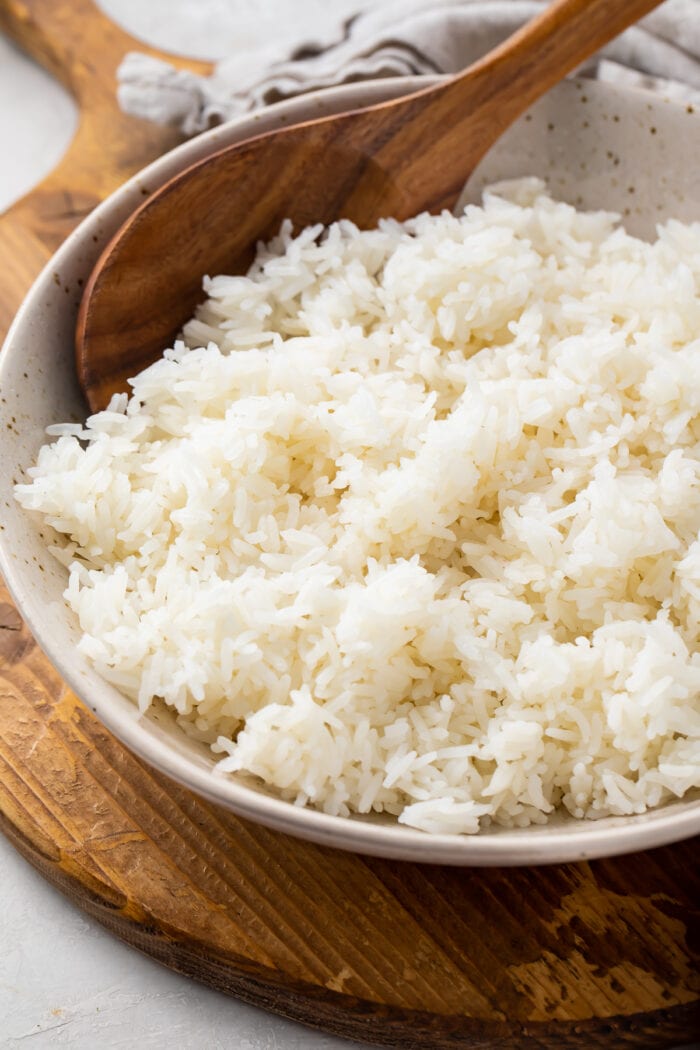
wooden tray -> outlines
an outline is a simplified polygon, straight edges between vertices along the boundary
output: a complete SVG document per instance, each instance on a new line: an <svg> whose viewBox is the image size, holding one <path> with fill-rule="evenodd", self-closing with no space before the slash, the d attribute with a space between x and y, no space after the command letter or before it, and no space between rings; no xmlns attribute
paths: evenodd
<svg viewBox="0 0 700 1050"><path fill-rule="evenodd" d="M381 861L324 849L248 824L180 789L129 754L72 695L34 643L5 590L0 588L0 827L26 858L78 905L119 937L172 968L264 1008L337 1034L388 1046L435 1048L665 1047L692 1040L700 1031L700 981L698 970L700 880L696 841L615 860L533 869L461 870ZM178 140L175 134L121 116L114 103L114 70L125 51L138 45L99 14L88 0L0 0L0 25L69 86L82 108L79 132L57 171L0 219L0 329L4 330L40 265L80 218L125 178Z"/></svg>

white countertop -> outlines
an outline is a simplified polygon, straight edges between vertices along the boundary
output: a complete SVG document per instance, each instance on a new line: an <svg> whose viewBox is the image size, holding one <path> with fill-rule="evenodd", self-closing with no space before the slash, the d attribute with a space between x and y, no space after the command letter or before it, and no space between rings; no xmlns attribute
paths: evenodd
<svg viewBox="0 0 700 1050"><path fill-rule="evenodd" d="M115 939L47 884L0 835L0 881L4 899L0 915L0 1047L4 1050L20 1050L30 1036L33 1050L67 1047L83 1050L122 1048L194 1050L336 1050L352 1045L266 1014L172 973ZM135 34L159 46L208 58L284 34L291 21L302 32L384 0L268 0L262 5L239 0L102 0L101 7ZM77 117L71 99L46 75L0 38L0 212L53 167L73 134Z"/></svg>

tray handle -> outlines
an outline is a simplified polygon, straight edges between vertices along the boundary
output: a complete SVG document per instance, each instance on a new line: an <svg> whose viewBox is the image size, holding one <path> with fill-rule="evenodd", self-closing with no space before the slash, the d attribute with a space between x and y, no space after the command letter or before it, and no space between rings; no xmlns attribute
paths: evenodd
<svg viewBox="0 0 700 1050"><path fill-rule="evenodd" d="M168 55L135 39L105 16L91 0L0 0L0 29L58 79L74 97L80 110L77 132L57 167L24 197L14 204L0 219L4 234L27 238L27 249L20 260L3 259L0 250L0 266L7 272L5 262L21 269L14 282L25 289L36 273L38 256L46 259L90 210L136 171L183 140L176 129L159 127L123 114L116 103L116 69L127 51L136 49L197 73L206 73L212 68L209 63ZM3 248L9 239L3 235Z"/></svg>

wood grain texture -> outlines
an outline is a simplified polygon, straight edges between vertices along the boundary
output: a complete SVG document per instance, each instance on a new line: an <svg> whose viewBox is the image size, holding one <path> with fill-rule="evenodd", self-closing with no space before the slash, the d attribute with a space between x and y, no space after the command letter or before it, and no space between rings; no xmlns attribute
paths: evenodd
<svg viewBox="0 0 700 1050"><path fill-rule="evenodd" d="M12 208L11 215L53 252L79 221L120 184L150 161L182 141L180 133L170 128L159 128L121 113L115 103L116 69L127 51L135 49L162 58L159 52L135 40L100 13L92 0L0 0L0 28L60 81L76 99L79 107L79 124L75 136L59 165L36 189ZM208 72L210 64L167 55L168 62L196 72Z"/></svg>
<svg viewBox="0 0 700 1050"><path fill-rule="evenodd" d="M437 211L454 205L469 175L499 136L540 95L628 25L659 4L659 0L631 0L619 5L607 0L554 0L540 16L459 76L426 90L365 109L281 129L227 148L186 170L150 197L108 245L85 289L76 338L76 359L80 384L93 411L105 407L114 392L129 390L127 381L163 353L201 299L202 275L245 272L257 242L274 234L284 218L292 219L296 227L348 217L364 229L374 226L381 217L407 218L423 210Z"/></svg>
<svg viewBox="0 0 700 1050"><path fill-rule="evenodd" d="M257 1005L333 1033L388 1046L412 1048L498 1048L671 1047L700 1034L700 878L697 841L613 860L535 869L456 869L404 864L354 856L311 845L247 823L176 786L128 753L72 695L33 641L5 589L0 584L0 828L31 863L87 913L123 940L177 971ZM41 211L48 198L45 184L0 219L0 260L13 260L0 283L0 323L5 324L66 220ZM104 94L105 113L120 140L119 168L84 175L83 191L96 198L163 146L159 133L129 135ZM90 19L88 7L39 1L21 5L42 15L71 7ZM79 148L69 166L46 182L71 188L70 171L80 171ZM96 69L112 69L120 46L102 61L97 26L93 25Z"/></svg>

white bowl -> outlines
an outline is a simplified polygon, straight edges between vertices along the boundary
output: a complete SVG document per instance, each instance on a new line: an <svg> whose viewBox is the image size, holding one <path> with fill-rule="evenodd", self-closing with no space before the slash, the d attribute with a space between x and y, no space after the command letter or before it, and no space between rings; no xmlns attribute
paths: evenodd
<svg viewBox="0 0 700 1050"><path fill-rule="evenodd" d="M569 861L628 852L680 840L700 831L700 797L696 794L639 816L582 821L560 816L545 825L521 829L490 829L474 836L429 835L381 818L337 818L279 800L248 777L215 775L212 755L183 734L164 710L140 717L134 704L101 679L75 649L79 635L76 620L61 598L67 572L48 552L36 526L13 500L12 486L34 460L48 424L85 417L86 411L76 380L73 358L73 332L82 286L104 244L144 196L188 165L230 143L281 125L380 101L430 83L429 79L415 78L348 85L277 105L204 134L153 163L99 206L64 243L34 284L16 318L0 358L0 504L0 565L15 599L42 649L79 697L129 749L183 785L246 818L327 845L394 858L462 865L506 865ZM631 232L652 236L655 223L662 218L700 219L700 116L687 107L645 94L581 81L564 83L551 92L498 143L468 183L467 196L476 200L483 185L498 178L532 174L546 177L554 194L581 207L621 211Z"/></svg>

